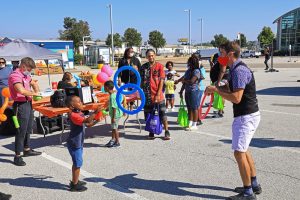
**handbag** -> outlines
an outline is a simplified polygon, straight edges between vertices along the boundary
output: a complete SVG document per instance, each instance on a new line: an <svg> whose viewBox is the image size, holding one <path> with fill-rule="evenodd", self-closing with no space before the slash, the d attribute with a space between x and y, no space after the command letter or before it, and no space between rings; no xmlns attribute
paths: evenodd
<svg viewBox="0 0 300 200"><path fill-rule="evenodd" d="M223 99L219 94L215 92L214 95L214 97L213 108L217 110L223 110L224 108Z"/></svg>
<svg viewBox="0 0 300 200"><path fill-rule="evenodd" d="M188 113L186 109L185 110L185 105L183 99L184 98L181 98L180 103L180 107L179 109L177 121L179 125L183 127L187 127L189 123L188 117Z"/></svg>
<svg viewBox="0 0 300 200"><path fill-rule="evenodd" d="M159 115L159 105L155 105L151 113L148 114L146 121L146 125L145 130L151 133L153 133L157 135L159 135L161 134L163 129L161 121Z"/></svg>

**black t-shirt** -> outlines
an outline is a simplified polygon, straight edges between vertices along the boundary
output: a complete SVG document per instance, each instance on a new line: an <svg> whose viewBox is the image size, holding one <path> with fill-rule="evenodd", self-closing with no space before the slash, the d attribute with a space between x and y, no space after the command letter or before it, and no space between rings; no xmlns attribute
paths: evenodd
<svg viewBox="0 0 300 200"><path fill-rule="evenodd" d="M67 88L74 87L72 84L64 81L59 81L57 88L58 89L63 89Z"/></svg>
<svg viewBox="0 0 300 200"><path fill-rule="evenodd" d="M121 81L126 84L127 83L136 83L136 77L134 73L129 71L130 70L125 70L120 73L119 77L121 77ZM121 68L123 66L131 66L136 65L138 68L138 70L141 66L140 60L135 57L132 57L130 61L130 63L128 63L127 58L122 58L119 62L118 68Z"/></svg>

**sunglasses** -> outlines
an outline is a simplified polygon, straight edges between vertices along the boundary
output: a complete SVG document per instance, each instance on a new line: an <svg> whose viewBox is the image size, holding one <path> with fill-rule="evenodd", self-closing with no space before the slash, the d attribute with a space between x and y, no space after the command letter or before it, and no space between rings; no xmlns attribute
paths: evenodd
<svg viewBox="0 0 300 200"><path fill-rule="evenodd" d="M5 62L0 62L0 64L5 64Z"/></svg>

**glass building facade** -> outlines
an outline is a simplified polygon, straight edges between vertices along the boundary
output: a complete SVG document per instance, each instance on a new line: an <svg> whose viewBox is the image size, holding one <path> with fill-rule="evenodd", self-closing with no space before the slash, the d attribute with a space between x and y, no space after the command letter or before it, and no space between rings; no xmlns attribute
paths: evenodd
<svg viewBox="0 0 300 200"><path fill-rule="evenodd" d="M273 23L277 23L277 40L276 45L277 43L277 49L281 51L286 52L286 54L288 54L290 45L291 45L291 49L292 55L300 55L300 7L298 8L293 10L283 15L274 21Z"/></svg>

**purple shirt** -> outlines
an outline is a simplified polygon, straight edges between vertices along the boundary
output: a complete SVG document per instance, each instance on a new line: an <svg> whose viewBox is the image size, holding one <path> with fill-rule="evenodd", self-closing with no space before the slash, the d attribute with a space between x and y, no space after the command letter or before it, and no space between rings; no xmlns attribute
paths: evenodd
<svg viewBox="0 0 300 200"><path fill-rule="evenodd" d="M235 70L234 68L240 61L241 63L241 59L238 59L238 60L234 62L232 66L230 67L229 80L232 80L233 89L245 89L246 85L249 84L252 78L252 74L249 68L244 65L242 65L238 66Z"/></svg>

